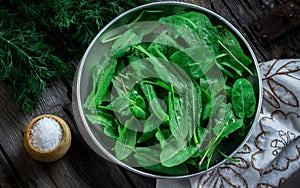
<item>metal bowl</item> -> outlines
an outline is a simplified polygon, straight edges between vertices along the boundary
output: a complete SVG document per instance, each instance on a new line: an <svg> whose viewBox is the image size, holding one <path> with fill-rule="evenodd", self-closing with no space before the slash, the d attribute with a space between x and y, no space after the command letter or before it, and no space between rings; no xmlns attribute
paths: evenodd
<svg viewBox="0 0 300 188"><path fill-rule="evenodd" d="M78 67L74 82L73 99L73 106L74 116L79 130L86 142L97 154L138 174L154 178L184 178L206 173L211 170L218 167L226 161L226 159L221 159L208 169L199 171L192 174L172 176L170 175L165 175L155 174L132 167L117 159L111 152L112 145L106 144L109 143L104 135L102 130L96 128L88 122L84 114L84 110L82 106L92 87L92 70L101 57L101 53L98 52L107 50L107 46L103 46L99 41L99 39L104 33L129 23L137 17L142 11L147 9L156 10L163 10L170 15L180 11L194 11L202 13L209 17L214 25L219 24L223 25L237 37L244 51L253 61L250 69L254 72L255 76L249 79L253 85L255 94L257 99L256 113L249 123L249 127L248 134L242 139L238 140L234 143L226 143L229 155L232 156L246 143L258 121L262 100L261 83L261 79L256 58L250 46L240 32L231 24L222 17L215 13L202 7L191 4L171 1L169 2L159 2L143 5L130 10L117 17L104 27L96 36L89 46L84 55L79 66Z"/></svg>

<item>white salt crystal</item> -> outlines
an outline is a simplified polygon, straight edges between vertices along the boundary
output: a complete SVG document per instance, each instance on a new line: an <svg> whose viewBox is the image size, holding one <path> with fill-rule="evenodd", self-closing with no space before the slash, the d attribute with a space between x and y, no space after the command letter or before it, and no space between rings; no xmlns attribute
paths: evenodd
<svg viewBox="0 0 300 188"><path fill-rule="evenodd" d="M30 139L33 146L37 149L41 151L49 151L55 148L60 144L62 137L62 129L58 122L54 119L45 117L37 121L33 126L31 130Z"/></svg>

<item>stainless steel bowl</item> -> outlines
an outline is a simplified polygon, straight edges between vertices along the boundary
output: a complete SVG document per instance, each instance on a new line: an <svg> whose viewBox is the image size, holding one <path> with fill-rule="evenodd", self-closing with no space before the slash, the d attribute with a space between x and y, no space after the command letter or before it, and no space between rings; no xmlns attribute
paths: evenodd
<svg viewBox="0 0 300 188"><path fill-rule="evenodd" d="M174 176L160 175L139 170L128 165L116 159L114 155L110 152L111 146L107 145L103 133L90 124L85 117L82 105L92 87L92 82L91 73L94 66L99 60L101 55L97 52L106 50L106 47L101 45L98 39L107 31L121 26L127 24L143 11L147 9L156 10L164 10L172 14L178 11L191 11L191 10L203 13L209 17L214 24L220 24L226 27L233 32L238 39L247 55L251 57L254 63L250 68L255 74L254 78L249 78L255 89L255 94L258 100L257 103L255 117L252 118L251 125L247 135L243 140L240 140L235 144L230 143L228 149L232 156L246 143L258 121L262 100L262 93L261 78L259 72L258 63L254 54L250 46L241 33L231 24L222 17L215 13L202 7L191 4L171 1L167 2L159 2L143 5L130 10L117 17L104 27L96 36L89 46L84 55L79 66L78 67L74 82L73 99L73 106L74 116L79 130L88 145L99 155L136 173L153 178L186 178L205 173L219 166L224 163L226 159L221 160L213 166L208 169L191 174L178 176Z"/></svg>

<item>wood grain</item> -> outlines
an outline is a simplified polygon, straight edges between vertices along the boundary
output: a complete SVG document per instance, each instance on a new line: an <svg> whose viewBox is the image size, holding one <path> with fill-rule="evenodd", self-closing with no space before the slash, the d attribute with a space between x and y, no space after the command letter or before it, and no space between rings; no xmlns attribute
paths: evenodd
<svg viewBox="0 0 300 188"><path fill-rule="evenodd" d="M16 170L12 168L10 164L9 165L10 160L6 155L5 157L5 153L1 152L3 151L3 148L1 144L0 147L0 183L0 187L10 188L11 187L22 187L23 185L20 179L20 177Z"/></svg>
<svg viewBox="0 0 300 188"><path fill-rule="evenodd" d="M11 161L12 165L18 172L22 181L26 187L92 187L96 186L103 187L132 187L124 174L120 171L118 166L103 159L90 149L84 141L78 131L72 117L68 116L71 112L66 112L71 103L68 97L66 88L62 82L54 81L47 91L38 107L30 114L24 114L15 103L9 93L12 93L11 88L4 83L0 83L0 106L6 106L5 110L0 110L1 134L1 145L4 151ZM22 143L23 135L26 126L31 119L41 114L50 113L61 117L67 122L71 130L73 139L70 149L62 159L52 163L41 163L29 157L24 148ZM5 137L4 135L10 135Z"/></svg>
<svg viewBox="0 0 300 188"><path fill-rule="evenodd" d="M1 149L0 156L0 187L131 187L146 188L155 187L155 180L138 175L101 158L93 151L89 148L81 136L78 130L74 120L71 103L72 89L72 80L66 80L62 81L54 80L48 88L44 95L42 100L35 110L28 114L24 114L21 109L16 103L12 96L12 88L4 82L0 82L0 145ZM196 4L211 10L224 17L240 31L253 49L255 54L260 62L270 60L276 58L299 58L300 54L300 27L294 29L268 44L264 45L256 38L253 32L250 28L251 24L262 16L267 14L287 1L283 0L209 0L185 0L185 2ZM46 113L57 115L64 119L68 124L71 130L72 136L72 143L70 148L66 155L61 159L52 163L42 163L30 158L23 148L23 134L26 126L34 117ZM71 62L76 66L78 62Z"/></svg>
<svg viewBox="0 0 300 188"><path fill-rule="evenodd" d="M3 148L2 152L8 157L11 163L11 169L16 169L24 185L30 187L35 187L38 185L46 187L47 186L55 186L55 182L49 176L47 171L43 169L41 165L28 156L23 146L23 128L27 123L29 117L22 113L10 95L12 93L12 89L4 83L1 83L0 86L1 90L0 91L0 106L2 107L0 112L1 132L1 139L0 143Z"/></svg>

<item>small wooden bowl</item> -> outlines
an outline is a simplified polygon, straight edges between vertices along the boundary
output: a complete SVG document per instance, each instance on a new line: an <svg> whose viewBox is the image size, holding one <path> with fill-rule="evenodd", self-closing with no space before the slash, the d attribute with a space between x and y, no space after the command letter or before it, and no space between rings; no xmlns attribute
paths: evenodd
<svg viewBox="0 0 300 188"><path fill-rule="evenodd" d="M45 114L37 117L32 120L28 125L25 131L24 138L24 145L26 150L31 157L39 161L44 162L52 162L57 160L61 158L65 155L69 148L71 144L71 133L69 128L67 124L64 120L57 116L49 114ZM31 142L30 137L32 127L34 126L36 122L45 117L52 118L58 122L62 129L62 139L60 144L55 148L49 151L41 151L34 147Z"/></svg>

